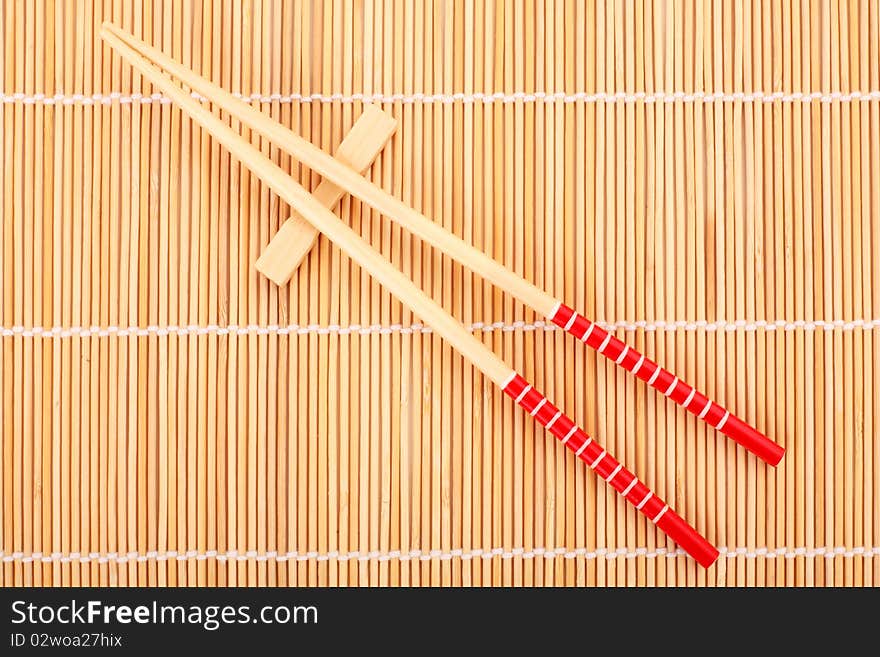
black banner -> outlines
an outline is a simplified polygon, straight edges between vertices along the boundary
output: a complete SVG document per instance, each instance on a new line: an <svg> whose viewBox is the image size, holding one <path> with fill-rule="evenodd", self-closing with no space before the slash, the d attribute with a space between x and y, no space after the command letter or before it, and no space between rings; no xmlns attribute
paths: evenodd
<svg viewBox="0 0 880 657"><path fill-rule="evenodd" d="M839 649L841 640L858 646L860 635L875 636L877 599L874 591L811 590L455 589L206 589L164 588L144 589L0 589L0 655L86 650L124 654L220 650L222 655L274 649L286 653L347 648L391 654L486 649L548 653L565 647L590 653L600 649L628 655L637 650L713 652L713 646L763 651L774 645L788 651L801 642L816 650L826 639Z"/></svg>

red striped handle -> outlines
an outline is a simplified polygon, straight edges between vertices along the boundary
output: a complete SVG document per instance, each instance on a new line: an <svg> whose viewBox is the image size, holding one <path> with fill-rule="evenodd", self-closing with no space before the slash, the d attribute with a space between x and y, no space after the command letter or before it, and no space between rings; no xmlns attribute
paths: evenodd
<svg viewBox="0 0 880 657"><path fill-rule="evenodd" d="M520 376L514 373L511 380L502 389L552 434L571 450L630 503L677 543L700 564L705 567L712 565L719 555L718 550L712 545L634 475L625 468L581 429Z"/></svg>
<svg viewBox="0 0 880 657"><path fill-rule="evenodd" d="M676 376L564 304L560 304L558 309L550 319L566 331L647 383L684 408L773 466L779 465L785 449Z"/></svg>

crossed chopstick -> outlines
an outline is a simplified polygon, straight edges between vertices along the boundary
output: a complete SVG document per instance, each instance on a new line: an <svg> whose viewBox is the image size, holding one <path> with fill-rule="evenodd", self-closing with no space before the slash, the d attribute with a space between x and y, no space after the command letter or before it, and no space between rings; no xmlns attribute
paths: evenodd
<svg viewBox="0 0 880 657"><path fill-rule="evenodd" d="M365 179L359 172L367 167L394 129L395 123L378 109L368 107L334 158L267 116L147 44L110 23L104 23L101 35L129 64L160 89L212 135L300 215L287 221L260 259L257 267L278 285L286 282L320 231L436 331L628 501L706 568L718 558L718 551L633 474L496 355L330 210L346 191L515 296L565 330L774 466L783 457L784 449L680 379L550 295ZM289 153L324 177L314 196L172 80L171 75Z"/></svg>

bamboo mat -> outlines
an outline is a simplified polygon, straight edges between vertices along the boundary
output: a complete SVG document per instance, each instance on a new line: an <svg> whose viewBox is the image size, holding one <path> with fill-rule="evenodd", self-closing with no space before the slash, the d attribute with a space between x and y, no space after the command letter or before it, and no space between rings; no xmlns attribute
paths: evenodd
<svg viewBox="0 0 880 657"><path fill-rule="evenodd" d="M880 575L880 6L877 0L650 2L357 0L212 2L9 0L0 9L2 270L2 575L2 585L877 585ZM368 174L383 187L597 320L786 446L783 464L773 470L483 281L355 201L344 199L340 215L599 439L723 551L717 565L705 572L686 558L544 431L323 238L287 287L279 290L256 273L253 262L290 211L211 139L132 74L95 36L107 18L142 36L331 151L369 101L398 118L399 131ZM313 188L318 178L255 136L254 143Z"/></svg>

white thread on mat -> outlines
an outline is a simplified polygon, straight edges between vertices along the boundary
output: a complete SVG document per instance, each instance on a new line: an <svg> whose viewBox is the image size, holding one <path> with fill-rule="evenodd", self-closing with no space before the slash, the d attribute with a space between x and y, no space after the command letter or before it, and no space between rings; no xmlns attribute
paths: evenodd
<svg viewBox="0 0 880 657"><path fill-rule="evenodd" d="M331 551L326 553L310 552L303 553L293 552L279 553L272 551L261 553L254 551L239 552L234 550L222 552L211 550L201 552L194 550L184 552L170 551L158 551L118 553L56 553L47 554L14 552L8 555L0 550L0 562L83 563L112 563L124 564L129 562L205 560L209 559L243 561L252 559L259 562L274 560L279 562L328 561L428 561L435 559L446 561L458 558L464 560L520 557L526 559L562 557L566 559L583 558L589 560L645 557L652 558L686 556L685 550L660 548L649 550L645 548L599 548L591 551L586 548L536 548L532 549L516 548L506 551L502 548L461 550L399 551L343 552ZM798 557L831 559L836 557L851 558L859 556L869 558L880 555L880 546L863 546L848 548L842 546L828 547L733 548L718 547L720 554L726 558L756 558L760 557L792 559Z"/></svg>
<svg viewBox="0 0 880 657"><path fill-rule="evenodd" d="M676 91L636 92L632 93L620 92L574 93L537 91L532 93L519 91L510 93L498 92L415 94L319 94L243 93L233 92L233 96L252 103L351 103L355 102L376 103L430 104L473 103L551 103L555 102L572 103L670 103L719 102L806 103L817 101L825 103L842 102L866 102L880 99L880 90L871 91L795 92L712 92L698 91L690 92ZM119 92L99 93L90 95L57 93L50 95L41 93L30 95L16 93L0 93L0 103L82 105L111 104L115 101L121 104L168 104L172 101L160 93L123 95ZM203 102L207 99L193 91L192 96Z"/></svg>
<svg viewBox="0 0 880 657"><path fill-rule="evenodd" d="M16 326L0 328L0 337L12 337L16 336L45 338L158 336L175 335L245 335L330 334L349 335L433 333L431 328L418 323L406 326L398 324L385 325L377 324L365 326L356 324L346 326L313 324L305 325L233 325L137 326L110 326L32 327ZM684 330L713 332L718 331L734 332L740 330L747 332L763 331L835 331L873 330L880 327L880 319L857 319L853 320L797 320L790 322L782 320L771 321L719 320L712 322L701 320L694 322L675 320L596 322L598 326L610 331L622 330L632 332L643 330L647 332ZM559 330L555 324L539 320L531 323L522 321L485 323L478 322L468 325L472 332Z"/></svg>

